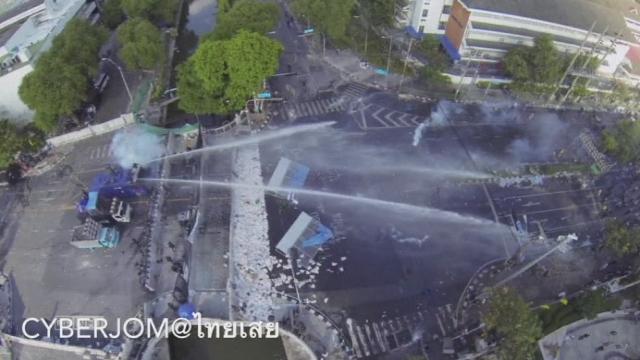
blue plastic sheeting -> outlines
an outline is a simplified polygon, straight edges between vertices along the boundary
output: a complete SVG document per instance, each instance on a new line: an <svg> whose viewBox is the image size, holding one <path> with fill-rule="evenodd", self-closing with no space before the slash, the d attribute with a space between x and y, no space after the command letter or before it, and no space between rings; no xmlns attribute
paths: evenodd
<svg viewBox="0 0 640 360"><path fill-rule="evenodd" d="M440 40L441 44L450 58L455 61L459 61L461 58L461 56L458 50L446 35L440 35Z"/></svg>
<svg viewBox="0 0 640 360"><path fill-rule="evenodd" d="M142 196L146 196L148 193L148 189L142 185L134 184L131 171L127 169L120 168L116 168L113 173L108 171L98 174L93 180L89 188L90 191L99 192L101 196L105 196L109 198L117 197L125 199L130 199Z"/></svg>
<svg viewBox="0 0 640 360"><path fill-rule="evenodd" d="M421 40L424 36L424 34L419 32L411 26L407 26L405 29L408 35L413 38L416 39Z"/></svg>
<svg viewBox="0 0 640 360"><path fill-rule="evenodd" d="M185 303L181 305L180 305L178 309L178 317L186 319L191 320L195 318L194 313L196 313L196 308L194 304L190 303Z"/></svg>
<svg viewBox="0 0 640 360"><path fill-rule="evenodd" d="M306 248L307 247L320 246L326 242L334 236L331 230L322 224L318 224L317 230L317 234L303 241L302 245Z"/></svg>
<svg viewBox="0 0 640 360"><path fill-rule="evenodd" d="M95 210L97 207L98 196L98 192L93 191L88 194L88 200L86 206L86 210Z"/></svg>
<svg viewBox="0 0 640 360"><path fill-rule="evenodd" d="M294 163L289 180L286 186L294 188L302 188L305 183L310 171L310 168L306 166Z"/></svg>

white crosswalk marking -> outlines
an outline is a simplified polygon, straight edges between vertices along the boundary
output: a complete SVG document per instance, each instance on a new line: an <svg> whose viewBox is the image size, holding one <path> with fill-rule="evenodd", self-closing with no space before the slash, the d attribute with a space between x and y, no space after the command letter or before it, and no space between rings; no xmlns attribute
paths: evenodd
<svg viewBox="0 0 640 360"><path fill-rule="evenodd" d="M347 327L351 342L354 352L357 358L359 358L363 356L363 354L360 346L353 327L353 320L349 318L346 322L347 323Z"/></svg>
<svg viewBox="0 0 640 360"><path fill-rule="evenodd" d="M347 87L344 92L347 95L355 98L360 97L366 92L368 88L364 85L359 83L350 83Z"/></svg>
<svg viewBox="0 0 640 360"><path fill-rule="evenodd" d="M363 352L365 356L370 356L371 354L369 347L365 339L364 333L361 327L357 325L356 330L356 332L363 348Z"/></svg>
<svg viewBox="0 0 640 360"><path fill-rule="evenodd" d="M290 121L294 121L296 118L300 117L317 116L329 113L341 111L345 111L344 103L336 98L326 98L322 99L318 99L301 103L293 104L286 104L285 107L286 112L289 116Z"/></svg>

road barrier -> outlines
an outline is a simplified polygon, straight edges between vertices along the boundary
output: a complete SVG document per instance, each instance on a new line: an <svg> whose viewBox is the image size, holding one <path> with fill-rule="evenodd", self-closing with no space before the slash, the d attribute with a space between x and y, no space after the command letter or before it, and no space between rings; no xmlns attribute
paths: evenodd
<svg viewBox="0 0 640 360"><path fill-rule="evenodd" d="M96 136L114 131L135 123L135 120L132 113L124 114L117 118L97 125L90 125L85 128L48 139L47 143L54 147L57 147L73 143Z"/></svg>

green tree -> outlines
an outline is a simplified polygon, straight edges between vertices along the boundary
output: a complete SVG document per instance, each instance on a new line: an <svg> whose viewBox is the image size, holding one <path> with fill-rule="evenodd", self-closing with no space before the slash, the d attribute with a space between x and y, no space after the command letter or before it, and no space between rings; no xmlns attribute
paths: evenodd
<svg viewBox="0 0 640 360"><path fill-rule="evenodd" d="M125 21L126 16L122 7L122 0L108 0L104 5L102 18L104 25L110 29L114 29L118 27L121 23Z"/></svg>
<svg viewBox="0 0 640 360"><path fill-rule="evenodd" d="M551 36L547 35L543 35L535 38L533 47L526 47L522 46L513 48L508 52L503 61L506 73L514 80L514 88L518 88L530 92L548 92L554 89L553 85L559 81L564 71L568 66L570 58L566 57L559 53L554 44ZM583 64L578 61L577 64Z"/></svg>
<svg viewBox="0 0 640 360"><path fill-rule="evenodd" d="M529 54L529 50L524 47L516 47L508 52L504 59L505 69L506 73L513 78L514 81L524 82L529 81L531 77L530 72L528 60Z"/></svg>
<svg viewBox="0 0 640 360"><path fill-rule="evenodd" d="M582 316L587 319L594 319L599 313L609 311L616 309L620 306L621 302L619 299L611 298L606 298L604 289L598 289L598 290L589 292L578 299L578 307Z"/></svg>
<svg viewBox="0 0 640 360"><path fill-rule="evenodd" d="M175 18L180 2L179 0L122 0L122 7L127 15L130 17L142 17L154 22L163 22L173 24L175 20Z"/></svg>
<svg viewBox="0 0 640 360"><path fill-rule="evenodd" d="M0 120L0 168L5 168L12 162L15 154L20 151L34 151L40 148L44 145L44 136L41 132L29 125L23 128L19 128L5 119Z"/></svg>
<svg viewBox="0 0 640 360"><path fill-rule="evenodd" d="M606 246L615 252L619 256L623 256L631 254L637 254L640 250L640 230L628 228L625 224L617 220L610 220L605 227L605 234Z"/></svg>
<svg viewBox="0 0 640 360"><path fill-rule="evenodd" d="M179 68L178 81L178 93L181 99L179 105L183 110L193 113L227 113L244 107L246 100L252 97L260 88L265 79L276 72L278 67L279 57L283 49L279 43L262 35L241 30L239 34L228 40L208 40L202 43L194 55L184 64Z"/></svg>
<svg viewBox="0 0 640 360"><path fill-rule="evenodd" d="M273 30L277 25L281 15L280 8L272 2L263 2L255 0L241 0L233 4L232 8L226 12L221 13L218 17L218 21L215 30L206 37L205 40L210 38L216 40L220 40L229 39L235 35L241 30L263 34Z"/></svg>
<svg viewBox="0 0 640 360"><path fill-rule="evenodd" d="M294 10L301 16L307 19L321 32L327 35L331 38L338 41L345 42L349 41L345 36L347 28L352 19L352 11L355 4L355 0L294 0Z"/></svg>
<svg viewBox="0 0 640 360"><path fill-rule="evenodd" d="M359 12L361 14L366 18L369 25L377 27L391 27L395 24L394 13L394 6L401 7L403 2L396 0L368 0L370 1L358 2Z"/></svg>
<svg viewBox="0 0 640 360"><path fill-rule="evenodd" d="M139 18L133 18L124 23L118 30L117 35L122 46L119 52L119 56L125 63L128 68L133 70L146 69L148 70L157 67L158 63L161 63L164 57L164 50L162 34L152 23L145 19Z"/></svg>
<svg viewBox="0 0 640 360"><path fill-rule="evenodd" d="M428 34L416 46L416 51L425 57L427 61L427 65L421 70L420 75L428 84L441 85L451 84L451 79L443 73L449 64L449 61L447 57L440 49L440 42L437 36L432 34Z"/></svg>
<svg viewBox="0 0 640 360"><path fill-rule="evenodd" d="M558 81L562 75L564 60L556 49L551 36L546 34L540 36L535 39L534 44L530 54L531 70L532 79L536 82L550 84Z"/></svg>
<svg viewBox="0 0 640 360"><path fill-rule="evenodd" d="M494 331L503 337L499 349L499 354L501 359L510 360L531 360L537 348L537 341L542 335L542 330L540 321L534 312L532 312L526 302L518 295L516 291L510 288L500 288L493 291L487 310L484 315L483 320L489 331Z"/></svg>
<svg viewBox="0 0 640 360"><path fill-rule="evenodd" d="M58 116L73 116L73 112L78 109L86 97L90 82L97 72L99 59L98 54L101 44L106 40L106 30L93 26L83 20L73 19L53 41L51 49L41 56L33 71L23 79L19 89L19 94L24 103L36 112L35 122L42 130L49 131L56 127Z"/></svg>
<svg viewBox="0 0 640 360"><path fill-rule="evenodd" d="M636 121L624 120L613 127L604 131L602 137L602 145L605 152L615 157L620 161L626 163L640 160L640 123Z"/></svg>

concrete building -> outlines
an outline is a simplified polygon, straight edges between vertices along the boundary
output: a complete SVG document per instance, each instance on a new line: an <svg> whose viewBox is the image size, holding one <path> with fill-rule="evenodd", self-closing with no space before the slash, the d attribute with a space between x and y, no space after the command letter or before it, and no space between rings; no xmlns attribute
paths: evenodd
<svg viewBox="0 0 640 360"><path fill-rule="evenodd" d="M586 40L586 49L596 48L598 56L606 56L598 72L605 75L612 75L627 61L626 56L631 46L640 40L640 5L632 0L538 0L534 1L520 0L411 0L398 17L399 23L418 33L435 34L440 35L442 44L450 57L456 61L498 62L510 48L521 45L532 45L535 37L544 34L552 35L559 51L576 54L582 42ZM595 22L593 32L587 37L589 30ZM603 38L598 37L607 30Z"/></svg>
<svg viewBox="0 0 640 360"><path fill-rule="evenodd" d="M50 48L53 40L64 28L67 23L75 16L80 16L95 21L96 12L96 5L93 1L79 0L30 0L15 6L0 16L0 118L6 118L16 121L29 121L33 112L20 100L18 90L23 78L33 70L35 63L41 54Z"/></svg>

